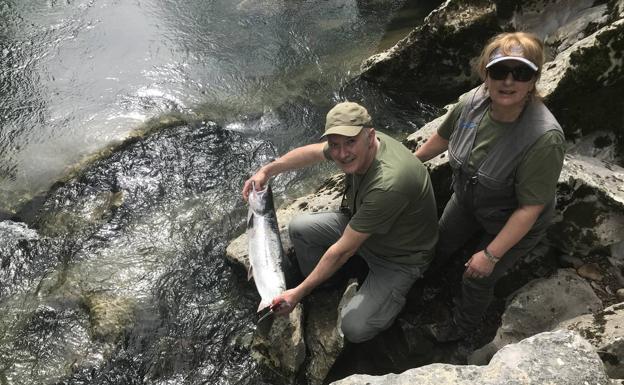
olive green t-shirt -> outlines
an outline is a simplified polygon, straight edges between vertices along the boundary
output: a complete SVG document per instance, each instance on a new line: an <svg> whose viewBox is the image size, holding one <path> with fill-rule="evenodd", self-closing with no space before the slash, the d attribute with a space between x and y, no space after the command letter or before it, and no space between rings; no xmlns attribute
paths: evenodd
<svg viewBox="0 0 624 385"><path fill-rule="evenodd" d="M345 175L347 187L346 196L347 204L352 214L349 224L355 231L371 234L362 246L376 255L399 263L414 264L428 263L433 256L433 250L437 240L438 231L436 206L431 182L426 168L402 143L378 131L379 147L375 159L364 175L350 174Z"/></svg>
<svg viewBox="0 0 624 385"><path fill-rule="evenodd" d="M556 130L551 130L542 135L530 148L518 166L516 173L515 186L516 196L520 205L536 205L549 203L555 194L558 178L561 171L565 152L565 140L563 134ZM499 122L492 119L489 109L478 126L473 148L468 161L468 168L472 173L486 156L489 150L507 130L513 129L514 123ZM447 140L451 137L464 105L464 101L460 99L437 130L438 134Z"/></svg>

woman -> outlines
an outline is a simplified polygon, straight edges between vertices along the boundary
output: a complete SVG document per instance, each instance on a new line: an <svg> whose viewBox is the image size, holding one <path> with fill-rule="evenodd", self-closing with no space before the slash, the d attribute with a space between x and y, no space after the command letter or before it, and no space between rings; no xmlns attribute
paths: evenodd
<svg viewBox="0 0 624 385"><path fill-rule="evenodd" d="M562 167L564 155L564 137L560 125L541 101L535 87L541 73L543 62L543 44L535 35L517 32L500 34L491 39L483 50L475 66L484 84L463 95L437 131L415 154L420 160L426 161L448 149L449 161L453 171L453 194L440 220L440 235L435 257L441 262L463 246L468 240L478 236L480 241L476 251L466 263L462 281L462 295L450 320L443 324L431 325L430 333L440 342L462 339L478 326L493 296L494 285L518 260L535 246L543 235L553 214L556 185Z"/></svg>

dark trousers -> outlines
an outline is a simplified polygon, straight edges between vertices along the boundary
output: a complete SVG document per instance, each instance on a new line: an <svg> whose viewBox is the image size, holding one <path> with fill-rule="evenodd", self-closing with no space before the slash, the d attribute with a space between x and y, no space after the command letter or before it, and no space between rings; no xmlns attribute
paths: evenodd
<svg viewBox="0 0 624 385"><path fill-rule="evenodd" d="M492 272L488 277L480 278L462 278L462 293L453 314L458 327L464 330L472 329L481 323L482 318L493 298L494 287L498 280L510 270L520 259L534 248L545 233L545 228L534 228L503 256L495 266ZM497 235L488 233L471 212L460 205L454 193L446 206L439 222L440 228L440 235L436 250L436 264L443 263L469 241L474 237L479 237L477 249L473 253L484 249Z"/></svg>

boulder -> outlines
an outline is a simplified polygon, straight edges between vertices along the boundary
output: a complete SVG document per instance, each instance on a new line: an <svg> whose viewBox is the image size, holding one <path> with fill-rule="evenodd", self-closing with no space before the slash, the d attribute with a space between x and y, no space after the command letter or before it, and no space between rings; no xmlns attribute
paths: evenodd
<svg viewBox="0 0 624 385"><path fill-rule="evenodd" d="M593 345L596 350L603 361L608 375L612 378L624 378L624 303L620 303L591 314L582 315L569 320L564 321L557 326L557 329L565 329L573 331L579 334Z"/></svg>
<svg viewBox="0 0 624 385"><path fill-rule="evenodd" d="M610 380L598 355L591 344L574 332L563 330L552 332L545 332L505 347L498 352L487 366L478 366L472 365L458 366L446 364L433 364L406 371L400 374L390 374L382 376L353 375L331 384L335 385L405 385L409 384L430 385L499 385L534 384L566 385L609 384Z"/></svg>
<svg viewBox="0 0 624 385"><path fill-rule="evenodd" d="M362 64L361 78L374 83L385 89L398 89L415 97L420 97L441 102L448 102L459 93L470 88L478 79L472 72L469 60L479 55L482 42L501 30L497 20L496 7L493 2L480 0L460 1L445 1L426 18L422 26L415 29L406 37L389 50L371 57Z"/></svg>
<svg viewBox="0 0 624 385"><path fill-rule="evenodd" d="M483 347L475 351L469 358L469 362L473 364L484 364L488 362L492 354L504 346L545 331L551 330L561 322L579 315L598 311L602 309L602 303L589 284L571 269L560 269L556 274L548 278L533 280L512 295L501 318L501 324L493 340Z"/></svg>
<svg viewBox="0 0 624 385"><path fill-rule="evenodd" d="M268 334L255 333L252 343L252 355L256 361L260 362L278 372L283 376L291 379L295 377L305 359L305 346L302 326L303 324L303 315L302 306L298 305L287 317L276 317Z"/></svg>
<svg viewBox="0 0 624 385"><path fill-rule="evenodd" d="M344 290L323 290L312 293L306 300L307 316L305 328L305 336L306 344L310 356L305 370L307 380L310 385L318 385L323 384L326 377L337 358L344 348L344 340L337 327L337 323L339 307Z"/></svg>
<svg viewBox="0 0 624 385"><path fill-rule="evenodd" d="M559 179L557 195L557 213L548 232L549 240L560 250L569 254L586 255L592 251L606 247L624 241L624 168L593 158L582 156L566 156L563 169Z"/></svg>

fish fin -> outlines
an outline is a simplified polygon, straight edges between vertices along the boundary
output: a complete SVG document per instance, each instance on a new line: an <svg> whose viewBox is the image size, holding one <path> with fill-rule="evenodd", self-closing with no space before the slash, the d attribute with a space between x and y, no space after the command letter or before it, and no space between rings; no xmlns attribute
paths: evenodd
<svg viewBox="0 0 624 385"><path fill-rule="evenodd" d="M269 311L271 311L270 303L268 303L261 301L258 306L257 312L259 313L266 309Z"/></svg>
<svg viewBox="0 0 624 385"><path fill-rule="evenodd" d="M247 277L249 281L253 278L253 267L250 265L248 269L248 275Z"/></svg>
<svg viewBox="0 0 624 385"><path fill-rule="evenodd" d="M247 225L247 229L249 229L253 228L253 219L254 215L251 211L248 216Z"/></svg>

